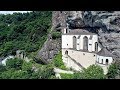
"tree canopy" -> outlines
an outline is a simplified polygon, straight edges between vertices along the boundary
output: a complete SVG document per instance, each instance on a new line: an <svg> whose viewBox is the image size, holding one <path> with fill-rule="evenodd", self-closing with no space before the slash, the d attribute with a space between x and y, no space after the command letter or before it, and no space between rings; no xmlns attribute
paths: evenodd
<svg viewBox="0 0 120 90"><path fill-rule="evenodd" d="M23 60L16 58L14 59L12 59L8 60L6 66L0 66L1 67L0 70L0 79L48 79L55 78L55 74L53 70L53 66L51 65L44 65L38 64L34 62L27 62Z"/></svg>
<svg viewBox="0 0 120 90"><path fill-rule="evenodd" d="M41 48L46 39L46 37L51 27L51 22L52 12L50 11L32 11L34 12L24 13L18 13L3 15L1 13L0 18L0 56L14 55L16 54L16 50L20 49L21 50L25 50L27 54L28 55L29 55L33 52L35 52Z"/></svg>
<svg viewBox="0 0 120 90"><path fill-rule="evenodd" d="M115 78L120 79L120 61L116 61L115 63L112 63L109 67L107 75L106 75L108 79L117 79Z"/></svg>

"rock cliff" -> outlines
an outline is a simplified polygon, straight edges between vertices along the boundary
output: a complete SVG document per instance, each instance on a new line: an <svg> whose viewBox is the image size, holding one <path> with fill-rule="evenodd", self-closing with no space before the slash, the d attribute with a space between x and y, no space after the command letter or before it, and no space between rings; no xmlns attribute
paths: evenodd
<svg viewBox="0 0 120 90"><path fill-rule="evenodd" d="M120 11L55 11L53 12L53 16L52 21L53 21L52 25L53 23L53 28L51 29L56 30L62 31L61 30L61 29L67 27L71 29L80 28L84 28L88 30L89 32L93 32L98 34L100 43L101 43L103 47L105 47L109 50L110 50L112 54L116 55L116 57L120 58Z"/></svg>

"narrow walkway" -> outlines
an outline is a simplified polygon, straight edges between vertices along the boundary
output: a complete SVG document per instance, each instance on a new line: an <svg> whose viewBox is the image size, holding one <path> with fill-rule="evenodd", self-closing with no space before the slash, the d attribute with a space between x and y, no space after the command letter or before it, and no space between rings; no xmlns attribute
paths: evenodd
<svg viewBox="0 0 120 90"><path fill-rule="evenodd" d="M54 70L55 74L57 78L61 79L60 73L73 74L75 73L72 71L68 71L60 69L55 67Z"/></svg>
<svg viewBox="0 0 120 90"><path fill-rule="evenodd" d="M72 71L68 71L57 68L54 68L54 72L57 73L62 73L71 74L75 73Z"/></svg>

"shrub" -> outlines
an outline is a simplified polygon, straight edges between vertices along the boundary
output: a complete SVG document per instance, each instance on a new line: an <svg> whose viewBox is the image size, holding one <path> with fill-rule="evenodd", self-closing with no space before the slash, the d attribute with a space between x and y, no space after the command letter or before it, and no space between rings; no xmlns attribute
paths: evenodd
<svg viewBox="0 0 120 90"><path fill-rule="evenodd" d="M118 59L113 63L111 64L108 70L108 72L106 76L111 79L120 79L120 60Z"/></svg>
<svg viewBox="0 0 120 90"><path fill-rule="evenodd" d="M84 69L80 72L76 72L73 74L73 78L76 79L104 79L105 77L103 70L100 66L92 65L90 66L86 69Z"/></svg>
<svg viewBox="0 0 120 90"><path fill-rule="evenodd" d="M74 79L74 74L70 74L60 73L61 79Z"/></svg>
<svg viewBox="0 0 120 90"><path fill-rule="evenodd" d="M83 76L80 78L87 79L104 79L105 77L103 69L99 66L95 65L92 65L90 66L82 72L81 76Z"/></svg>
<svg viewBox="0 0 120 90"><path fill-rule="evenodd" d="M63 69L67 69L66 68L62 60L62 53L60 51L55 57L53 61L54 65L59 68Z"/></svg>
<svg viewBox="0 0 120 90"><path fill-rule="evenodd" d="M6 67L2 65L0 65L0 72L2 72L6 71Z"/></svg>
<svg viewBox="0 0 120 90"><path fill-rule="evenodd" d="M31 73L32 67L32 63L30 62L26 62L24 61L22 65L22 70L26 71Z"/></svg>
<svg viewBox="0 0 120 90"><path fill-rule="evenodd" d="M52 32L52 38L55 39L60 38L61 37L61 33L59 32Z"/></svg>
<svg viewBox="0 0 120 90"><path fill-rule="evenodd" d="M6 65L8 68L21 69L23 62L23 60L16 58L14 59L9 59L6 63Z"/></svg>
<svg viewBox="0 0 120 90"><path fill-rule="evenodd" d="M12 76L15 70L14 69L10 69L6 71L5 71L0 74L0 79L11 79Z"/></svg>

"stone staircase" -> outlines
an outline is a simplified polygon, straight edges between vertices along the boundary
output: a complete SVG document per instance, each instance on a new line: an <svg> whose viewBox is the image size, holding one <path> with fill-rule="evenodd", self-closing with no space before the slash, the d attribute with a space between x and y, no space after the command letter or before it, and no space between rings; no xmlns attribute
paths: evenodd
<svg viewBox="0 0 120 90"><path fill-rule="evenodd" d="M68 55L65 55L68 57L75 63L82 69L84 69L84 67L74 59Z"/></svg>

